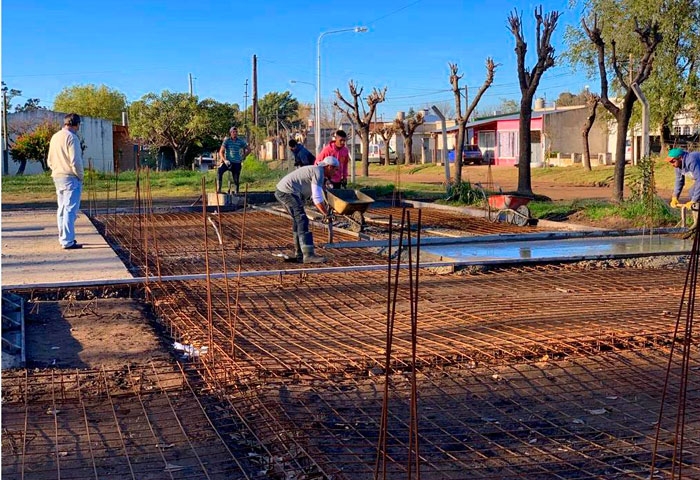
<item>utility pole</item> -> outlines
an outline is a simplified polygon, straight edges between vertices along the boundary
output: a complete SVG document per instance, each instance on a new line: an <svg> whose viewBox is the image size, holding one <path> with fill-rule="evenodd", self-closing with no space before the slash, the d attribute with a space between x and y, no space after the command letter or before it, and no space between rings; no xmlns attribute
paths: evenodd
<svg viewBox="0 0 700 480"><path fill-rule="evenodd" d="M258 127L258 106L257 83L257 56L253 54L253 82L252 89L253 87L252 97L253 113L252 111L254 127Z"/></svg>
<svg viewBox="0 0 700 480"><path fill-rule="evenodd" d="M7 89L3 87L2 92L2 122L3 144L3 152L2 150L3 158L3 174L8 174L9 170L9 146L8 137L7 114L7 107L8 109L7 100Z"/></svg>
<svg viewBox="0 0 700 480"><path fill-rule="evenodd" d="M193 95L193 78L191 73L188 74L189 84L189 96L192 97Z"/></svg>
<svg viewBox="0 0 700 480"><path fill-rule="evenodd" d="M248 132L247 127L247 112L248 90L248 79L246 79L245 83L244 104L244 131L247 137Z"/></svg>

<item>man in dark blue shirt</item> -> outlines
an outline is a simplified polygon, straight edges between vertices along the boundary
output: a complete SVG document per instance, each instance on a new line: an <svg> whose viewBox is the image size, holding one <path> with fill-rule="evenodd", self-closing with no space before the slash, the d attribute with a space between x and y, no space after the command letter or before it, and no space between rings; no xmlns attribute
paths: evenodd
<svg viewBox="0 0 700 480"><path fill-rule="evenodd" d="M312 165L314 164L316 158L312 153L301 144L294 139L290 139L288 144L294 156L294 166L297 167Z"/></svg>
<svg viewBox="0 0 700 480"><path fill-rule="evenodd" d="M672 208L684 207L690 210L692 214L694 222L690 232L693 234L698 231L698 221L700 206L700 152L688 152L680 148L673 148L668 153L667 161L675 168L675 181L672 199L670 204ZM686 176L692 178L694 181L688 192L689 199L687 203L679 203L679 197L685 185Z"/></svg>

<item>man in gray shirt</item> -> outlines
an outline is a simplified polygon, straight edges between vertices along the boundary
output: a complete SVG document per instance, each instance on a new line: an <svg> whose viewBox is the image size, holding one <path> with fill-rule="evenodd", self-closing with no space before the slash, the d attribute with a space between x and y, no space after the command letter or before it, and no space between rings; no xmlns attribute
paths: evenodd
<svg viewBox="0 0 700 480"><path fill-rule="evenodd" d="M281 179L276 187L275 197L285 208L292 217L295 252L294 260L300 263L325 263L325 257L315 255L313 237L309 229L309 221L304 208L305 201L311 198L316 208L324 215L324 219L328 217L330 212L324 201L323 194L325 179L333 176L339 167L339 160L334 157L327 157L316 165L301 167L293 171Z"/></svg>

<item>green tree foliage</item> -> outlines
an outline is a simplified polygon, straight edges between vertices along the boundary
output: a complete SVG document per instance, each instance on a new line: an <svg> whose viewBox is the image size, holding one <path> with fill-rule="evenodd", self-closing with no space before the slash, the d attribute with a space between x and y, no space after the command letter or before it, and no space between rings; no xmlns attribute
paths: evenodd
<svg viewBox="0 0 700 480"><path fill-rule="evenodd" d="M218 150L224 138L228 135L230 127L234 126L240 126L242 123L242 112L237 104L222 103L212 99L204 99L198 105L203 124L204 129L201 140L201 146L204 151L213 151Z"/></svg>
<svg viewBox="0 0 700 480"><path fill-rule="evenodd" d="M10 152L14 161L20 163L20 166L17 175L23 175L27 161L35 161L41 164L43 171L48 171L47 159L50 140L53 134L61 128L57 123L46 121L36 126L33 130L18 135L11 147Z"/></svg>
<svg viewBox="0 0 700 480"><path fill-rule="evenodd" d="M659 48L655 54L653 71L644 88L645 94L650 102L651 126L661 128L664 141L668 143L673 119L676 114L687 110L695 113L697 119L700 119L700 78L698 72L700 65L700 0L674 0L651 2L660 5L664 14L659 17L659 26L663 39L663 48Z"/></svg>
<svg viewBox="0 0 700 480"><path fill-rule="evenodd" d="M111 89L104 85L97 86L89 84L87 85L78 85L64 88L55 98L53 108L56 111L67 113L75 113L86 116L111 120L112 122L121 123L122 112L126 110L127 101L125 95L116 90Z"/></svg>
<svg viewBox="0 0 700 480"><path fill-rule="evenodd" d="M567 91L565 92L561 92L555 101L557 107L564 106L569 106L586 105L589 93L585 90L577 94L572 93Z"/></svg>
<svg viewBox="0 0 700 480"><path fill-rule="evenodd" d="M275 136L277 129L277 121L283 122L286 125L290 125L292 121L298 117L299 107L299 103L288 90L282 93L276 92L271 92L262 97L258 103L258 116L259 120L258 124L264 126L269 136ZM280 130L283 130L283 126L279 125Z"/></svg>
<svg viewBox="0 0 700 480"><path fill-rule="evenodd" d="M660 127L664 140L668 143L671 124L675 115L684 110L695 112L700 116L700 82L697 75L700 64L700 2L695 0L580 0L576 4L585 7L588 18L594 13L604 20L601 24L603 38L615 42L618 62L623 78L630 78L630 69L634 70L638 67L643 56L642 48L634 34L635 22L653 21L658 24L659 33L663 39L663 44L654 52L653 65L649 78L644 82L643 90L650 104L651 128ZM566 35L569 48L567 56L572 65L585 67L590 76L598 76L595 49L581 27L569 26ZM611 85L613 92L620 98L626 91L615 77ZM606 66L612 78L613 71L612 50L608 48ZM639 119L636 112L633 121Z"/></svg>
<svg viewBox="0 0 700 480"><path fill-rule="evenodd" d="M29 98L24 105L15 105L15 112L27 112L39 110L46 110L46 107L40 105L40 99L36 98Z"/></svg>
<svg viewBox="0 0 700 480"><path fill-rule="evenodd" d="M151 145L171 147L175 154L175 167L185 167L187 154L192 147L201 141L202 137L210 130L208 123L209 119L202 113L197 98L185 93L175 93L165 90L160 95L153 93L146 94L139 100L132 103L129 109L129 126L132 137L138 138Z"/></svg>

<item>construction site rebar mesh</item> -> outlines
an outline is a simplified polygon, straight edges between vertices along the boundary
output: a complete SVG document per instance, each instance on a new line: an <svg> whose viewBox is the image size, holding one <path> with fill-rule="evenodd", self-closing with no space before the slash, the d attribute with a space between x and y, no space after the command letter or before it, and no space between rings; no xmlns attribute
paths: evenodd
<svg viewBox="0 0 700 480"><path fill-rule="evenodd" d="M213 452L230 455L231 478L328 479L409 478L412 388L417 392L420 478L553 479L649 478L657 424L662 427L653 478L667 478L677 434L673 430L681 361L679 353L669 357L685 273L683 264L668 268L598 268L592 264L477 270L444 276L421 271L417 343L411 342L411 297L403 270L398 277L390 373L385 370L388 289L386 272L295 273L278 276L198 280L147 283L148 299L172 338L199 352L181 361L198 385L174 389L188 392L188 402L197 402L197 424L212 425ZM161 267L169 276L218 270L224 264L204 263L204 249L213 261L220 247L210 235L205 246L202 218L189 213L151 217L143 228L158 244L131 234L135 217L104 223L110 241L120 243L123 258L131 258L136 269ZM288 220L267 213L247 218L259 230L245 234L242 249L226 249L226 268L267 269L275 260L269 252L280 245L292 249ZM693 335L685 409L684 478L700 479L700 362L698 334ZM34 405L55 424L61 415L47 415L45 408L54 408L54 397L19 395L2 404L26 440L43 427L44 450L62 451L50 426L28 428L28 405ZM359 248L333 251L329 261L337 266L387 262L379 254ZM376 471L384 400L389 408L386 426L386 471ZM167 471L155 449L147 462L153 478L173 478L181 472ZM225 238L240 239L241 215L221 219L230 230ZM669 365L669 413L658 421L663 387ZM125 465L130 465L129 447L104 447ZM26 457L52 473L50 451L40 458ZM8 462L8 474L17 475L18 460ZM118 401L103 418L119 416ZM6 467L7 448L3 448L3 475ZM89 455L80 468L91 468ZM186 465L196 472L197 462ZM187 443L187 433L177 443Z"/></svg>

